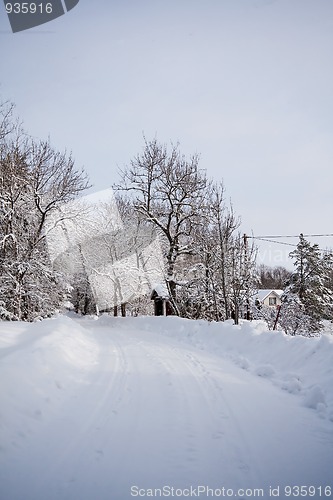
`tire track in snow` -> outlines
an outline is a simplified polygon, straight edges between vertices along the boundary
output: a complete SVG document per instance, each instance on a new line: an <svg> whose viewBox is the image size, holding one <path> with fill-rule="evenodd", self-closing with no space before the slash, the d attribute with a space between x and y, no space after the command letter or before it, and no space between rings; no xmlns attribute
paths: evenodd
<svg viewBox="0 0 333 500"><path fill-rule="evenodd" d="M50 377L61 382L53 385L41 384L43 390L50 388L50 410L42 414L21 446L10 455L3 473L7 485L21 492L10 500L55 500L130 499L130 485L146 488L161 488L164 484L182 488L202 484L214 488L239 488L264 487L284 480L289 484L300 484L305 477L313 484L322 485L327 471L330 449L309 432L318 427L313 422L317 417L307 410L298 407L292 395L283 393L268 383L215 354L185 345L154 332L105 327L90 321L86 332L70 335L71 343L66 341L68 335L58 334L48 342L34 345L51 365ZM64 377L53 360L59 360L67 348L74 357L72 365L64 362ZM37 363L33 370L34 379L43 378L44 365ZM313 450L316 457L323 451L320 469L310 461ZM65 342L58 357L53 357L58 341ZM6 478L6 470L15 472L20 480ZM98 363L91 362L90 349L98 353ZM82 368L82 360L90 361L87 369ZM27 397L33 393L27 385ZM36 394L34 404L39 402Z"/></svg>
<svg viewBox="0 0 333 500"><path fill-rule="evenodd" d="M184 430L184 434L189 442L187 449L189 453L187 460L197 462L199 466L195 477L201 477L201 482L207 481L219 488L225 477L228 484L236 485L240 470L246 484L250 487L260 481L259 468L239 419L229 402L224 391L224 386L229 384L240 383L228 374L223 381L223 361L201 352L179 346L170 348L169 346L157 347L147 343L144 348L152 351L166 371L175 375L175 391L181 404L181 419ZM197 413L200 407L202 412ZM241 442L242 446L237 445Z"/></svg>

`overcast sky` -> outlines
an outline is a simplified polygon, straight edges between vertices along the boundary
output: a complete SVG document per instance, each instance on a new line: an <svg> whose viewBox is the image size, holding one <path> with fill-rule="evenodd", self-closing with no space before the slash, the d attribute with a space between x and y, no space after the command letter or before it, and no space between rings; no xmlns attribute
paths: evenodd
<svg viewBox="0 0 333 500"><path fill-rule="evenodd" d="M78 166L85 166L96 191L111 186L118 178L118 169L128 164L131 158L143 148L143 132L148 139L156 136L162 142L179 141L181 150L187 155L197 152L201 154L201 167L207 170L208 176L224 181L226 191L243 222L242 231L256 235L285 235L333 233L332 215L333 195L333 4L332 0L82 0L68 14L38 28L12 34L3 3L0 7L0 35L1 53L0 96L13 101L27 131L37 138L50 138L55 148L72 150ZM267 243L260 246L260 258L270 265L280 265L292 247ZM333 246L333 238L317 238L321 247ZM297 240L281 239L294 244Z"/></svg>

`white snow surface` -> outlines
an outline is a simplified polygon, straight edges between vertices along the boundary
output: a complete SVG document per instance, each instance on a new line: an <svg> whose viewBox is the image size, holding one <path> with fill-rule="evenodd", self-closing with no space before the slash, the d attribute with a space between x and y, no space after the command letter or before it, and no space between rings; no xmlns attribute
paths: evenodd
<svg viewBox="0 0 333 500"><path fill-rule="evenodd" d="M266 331L263 323L255 322L233 326L230 322L218 323L185 320L174 317L112 318L106 315L97 319L69 315L33 324L0 322L0 500L122 500L154 497L201 498L224 497L241 498L258 497L269 499L279 491L279 498L293 498L284 487L304 487L308 497L321 499L333 496L333 335L324 335L319 338L290 337L278 332Z"/></svg>

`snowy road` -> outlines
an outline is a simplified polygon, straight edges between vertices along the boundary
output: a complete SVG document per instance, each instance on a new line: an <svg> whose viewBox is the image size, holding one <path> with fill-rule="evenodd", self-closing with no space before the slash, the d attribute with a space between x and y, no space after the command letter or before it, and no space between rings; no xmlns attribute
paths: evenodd
<svg viewBox="0 0 333 500"><path fill-rule="evenodd" d="M54 323L39 324L25 332L13 331L1 354L1 401L0 500L125 500L136 497L151 497L154 489L163 488L166 496L194 493L204 499L214 489L220 498L226 490L236 498L258 497L270 499L270 488L280 488L279 498L287 498L283 491L285 486L310 486L318 488L312 498L324 498L324 486L332 486L333 422L319 418L315 412L303 407L295 396L274 386L267 378L257 377L217 354L178 342L151 329L133 329L133 321L125 328L110 327L105 321L75 322L66 318Z"/></svg>

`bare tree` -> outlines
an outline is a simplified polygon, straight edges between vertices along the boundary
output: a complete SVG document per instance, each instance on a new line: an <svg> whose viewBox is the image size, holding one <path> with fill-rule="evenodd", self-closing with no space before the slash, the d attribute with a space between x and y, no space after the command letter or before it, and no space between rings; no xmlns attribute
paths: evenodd
<svg viewBox="0 0 333 500"><path fill-rule="evenodd" d="M126 191L131 195L135 209L142 218L155 226L164 238L166 251L166 275L172 301L177 314L176 287L177 282L175 265L181 256L191 254L193 250L193 231L198 219L198 215L205 204L205 192L207 181L205 173L199 169L199 160L198 155L194 155L188 160L180 153L178 145L172 146L170 151L163 145L158 143L156 139L149 141L145 140L144 152L136 156L128 167L121 172L121 184L114 187L118 190Z"/></svg>
<svg viewBox="0 0 333 500"><path fill-rule="evenodd" d="M195 255L192 267L193 272L188 274L188 295L185 301L185 306L187 310L195 312L196 316L211 320L221 321L231 317L232 305L231 306L230 254L232 250L234 234L240 223L239 218L235 216L232 205L225 199L225 189L223 183L210 183L206 190L206 205L202 211L200 223L195 226Z"/></svg>
<svg viewBox="0 0 333 500"><path fill-rule="evenodd" d="M224 311L224 319L231 318L230 283L230 252L232 251L234 243L233 236L240 224L240 218L235 216L232 205L227 206L225 199L225 190L223 184L219 184L213 184L211 192L210 217L211 223L215 226L216 238L216 247L217 252L214 253L215 257L215 275L214 284L219 286L220 292L222 294Z"/></svg>
<svg viewBox="0 0 333 500"><path fill-rule="evenodd" d="M253 244L249 247L246 235L241 235L239 232L233 239L230 255L230 283L232 311L232 315L237 325L242 312L246 319L250 319L250 300L256 291L258 280L257 281L256 262L256 248Z"/></svg>
<svg viewBox="0 0 333 500"><path fill-rule="evenodd" d="M8 101L0 102L0 146L3 146L5 137L11 134L16 130L20 128L20 124L17 119L13 119L14 115L14 111L15 107L14 104Z"/></svg>
<svg viewBox="0 0 333 500"><path fill-rule="evenodd" d="M72 199L89 186L85 172L76 170L72 157L55 151L48 142L36 142L23 133L12 115L12 107L2 106L0 110L1 143L0 156L0 289L4 298L5 308L19 319L30 319L39 314L46 314L47 308L51 309L51 302L59 302L61 297L62 279L59 273L55 273L51 268L46 247L46 224L50 215L65 202Z"/></svg>

